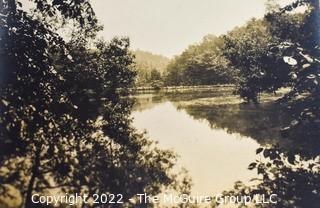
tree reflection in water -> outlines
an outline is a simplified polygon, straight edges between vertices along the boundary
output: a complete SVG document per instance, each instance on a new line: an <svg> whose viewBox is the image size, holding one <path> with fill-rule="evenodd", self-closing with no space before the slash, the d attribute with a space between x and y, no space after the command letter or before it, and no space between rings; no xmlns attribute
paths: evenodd
<svg viewBox="0 0 320 208"><path fill-rule="evenodd" d="M311 207L318 207L320 200L320 153L319 136L316 131L319 129L309 129L306 131L302 128L288 134L279 130L289 122L293 112L285 111L277 104L265 103L259 106L238 104L232 105L220 105L202 106L192 105L183 107L190 115L196 119L206 119L210 123L212 128L219 128L226 129L231 133L239 133L244 136L248 136L254 139L266 148L257 149L257 153L261 159L257 160L249 165L248 169L256 171L261 178L252 179L256 181L255 185L247 186L240 182L236 183L232 191L225 192L226 195L237 195L241 196L246 195L265 194L267 197L273 194L277 194L277 204L255 204L254 207Z"/></svg>
<svg viewBox="0 0 320 208"><path fill-rule="evenodd" d="M165 101L171 101L178 109L186 111L193 119L200 120L207 120L212 129L223 129L230 133L238 133L243 136L253 138L264 147L257 150L257 160L248 165L249 169L257 172L260 177L252 179L252 184L248 185L239 182L235 183L234 189L225 192L224 195L233 195L237 196L261 194L265 194L266 199L272 194L277 194L277 204L251 204L247 207L303 207L318 207L320 200L320 144L319 135L316 128L306 130L301 128L289 133L280 129L290 123L295 112L284 109L279 103L272 101L263 102L259 105L242 104L238 102L233 102L237 99L228 93L217 94L203 93L197 93L197 97L192 97L192 93L188 93L190 96L174 93L154 94L150 99L150 95L144 99L139 98L140 105L151 107ZM218 95L224 97L224 102L204 102L202 99L208 98L209 100ZM232 102L227 102L230 95L233 99ZM134 109L139 110L139 102ZM244 204L239 204L238 207L245 207Z"/></svg>

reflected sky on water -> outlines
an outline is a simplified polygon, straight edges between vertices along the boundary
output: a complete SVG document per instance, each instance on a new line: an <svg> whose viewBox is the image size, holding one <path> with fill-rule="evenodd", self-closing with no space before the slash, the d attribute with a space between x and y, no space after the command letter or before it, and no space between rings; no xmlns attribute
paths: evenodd
<svg viewBox="0 0 320 208"><path fill-rule="evenodd" d="M186 110L178 108L175 102L171 102L164 99L152 99L152 95L144 95L137 99L149 99L149 102L139 102L138 110L133 112L134 124L140 131L147 130L149 137L159 142L159 146L165 148L174 150L180 157L178 161L178 165L187 169L193 181L193 187L192 192L202 194L214 194L233 187L234 182L239 180L246 181L256 176L254 172L247 170L248 164L256 159L255 150L260 146L254 139L235 133L227 132L225 129L213 128L206 119L196 119L188 114Z"/></svg>

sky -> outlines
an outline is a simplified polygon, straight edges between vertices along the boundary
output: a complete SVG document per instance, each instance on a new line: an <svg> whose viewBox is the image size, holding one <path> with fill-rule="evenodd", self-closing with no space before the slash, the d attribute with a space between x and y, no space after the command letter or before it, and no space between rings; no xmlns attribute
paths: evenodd
<svg viewBox="0 0 320 208"><path fill-rule="evenodd" d="M140 49L171 57L179 54L191 44L198 42L207 34L214 34L219 35L225 33L235 27L242 25L253 17L262 17L265 12L265 0L92 0L91 2L101 24L104 25L104 31L99 34L108 40L115 36L128 36L131 41L131 47L134 49Z"/></svg>
<svg viewBox="0 0 320 208"><path fill-rule="evenodd" d="M204 36L210 34L221 35L233 29L234 27L243 25L253 17L258 18L263 17L266 10L266 1L273 1L283 6L293 1L291 0L90 0L95 11L99 21L104 27L104 30L98 34L108 40L116 36L121 37L125 36L130 38L132 49L138 49L170 57L180 54L190 45L201 41ZM33 7L29 0L21 0L27 9Z"/></svg>

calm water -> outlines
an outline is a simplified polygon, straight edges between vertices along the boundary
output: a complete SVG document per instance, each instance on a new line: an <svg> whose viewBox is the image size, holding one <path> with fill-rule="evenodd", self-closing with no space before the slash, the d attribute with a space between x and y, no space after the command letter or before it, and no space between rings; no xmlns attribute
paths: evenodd
<svg viewBox="0 0 320 208"><path fill-rule="evenodd" d="M220 192L224 190L232 189L234 182L239 181L247 182L252 178L256 177L256 173L247 169L248 165L257 158L255 152L258 147L271 143L278 137L278 127L282 120L279 114L269 107L264 105L258 106L253 106L240 104L240 100L231 94L230 89L217 89L200 92L166 93L156 93L142 94L135 96L136 100L136 104L132 115L134 119L134 126L141 131L146 130L149 137L159 142L159 146L164 148L173 150L179 155L178 166L186 168L193 181L193 194L201 194L212 195Z"/></svg>

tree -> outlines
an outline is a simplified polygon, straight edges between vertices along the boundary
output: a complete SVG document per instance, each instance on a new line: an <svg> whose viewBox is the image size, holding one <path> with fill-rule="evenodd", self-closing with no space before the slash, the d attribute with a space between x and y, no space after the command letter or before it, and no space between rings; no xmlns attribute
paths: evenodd
<svg viewBox="0 0 320 208"><path fill-rule="evenodd" d="M161 55L152 54L152 53L144 51L139 50L135 50L137 51L134 51L135 59L135 67L137 72L137 76L136 83L139 86L145 86L154 85L155 81L159 83L160 85L164 85L158 81L163 78L162 77L162 76L165 72L170 59Z"/></svg>
<svg viewBox="0 0 320 208"><path fill-rule="evenodd" d="M168 66L166 80L167 85L203 85L226 84L234 83L235 71L228 66L228 62L222 54L221 49L224 44L224 40L220 37L209 35L204 37L201 43L189 46L181 55L176 57Z"/></svg>
<svg viewBox="0 0 320 208"><path fill-rule="evenodd" d="M315 151L299 149L301 147L299 143L291 150L280 148L276 145L266 148L261 148L257 149L257 154L262 154L264 160L258 160L250 164L248 168L257 172L261 176L262 180L256 179L258 181L255 185L247 186L241 183L237 183L231 192L226 192L226 195L239 195L248 194L252 196L255 194L277 194L277 204L269 204L265 206L261 203L261 207L317 207L320 201L319 188L320 181L319 156L320 114L319 116L320 90L319 83L320 79L319 72L320 67L319 54L319 38L317 30L320 21L319 17L320 13L319 1L310 0L302 1L298 0L276 12L276 14L268 14L268 18L281 15L302 5L308 8L300 33L293 38L273 46L270 51L276 56L282 59L290 68L290 74L292 78L292 90L281 100L283 105L287 107L293 118L287 127L282 129L282 136L288 137L296 141L302 141L312 146ZM284 34L280 27L275 31L277 35ZM243 208L243 203L238 205Z"/></svg>
<svg viewBox="0 0 320 208"><path fill-rule="evenodd" d="M270 45L277 44L278 40L274 39L270 33L268 27L268 23L264 20L256 20L254 19L248 22L246 26L235 29L225 36L224 37L226 43L223 52L230 62L233 67L239 70L239 74L237 90L236 92L243 98L248 101L258 102L258 94L262 92L274 92L281 87L288 85L290 83L289 68L282 60L282 59L269 52Z"/></svg>
<svg viewBox="0 0 320 208"><path fill-rule="evenodd" d="M289 74L292 80L292 89L282 100L283 104L289 108L290 108L295 117L291 124L283 129L283 133L286 134L290 131L296 132L300 132L300 129L304 129L307 133L308 137L316 139L319 134L319 113L320 90L319 83L320 79L319 74L320 63L319 58L320 53L319 46L320 41L318 32L316 28L320 25L320 13L319 2L311 0L309 1L297 1L287 6L274 14L275 15L270 14L266 17L286 15L287 11L291 11L298 7L303 5L307 7L304 16L302 26L295 32L299 34L299 36L292 39L288 39L275 46L272 47L272 51L277 57L282 58L285 63L290 66L290 70ZM281 32L274 32L277 34L282 33L281 29L277 29Z"/></svg>
<svg viewBox="0 0 320 208"><path fill-rule="evenodd" d="M12 0L1 0L0 62L1 68L0 100L0 204L12 205L12 201L22 199L21 207L34 207L31 201L32 194L36 192L45 194L53 190L68 193L124 193L124 202L130 205L128 199L137 193L145 192L151 194L158 194L163 186L173 185L175 176L171 171L176 157L171 152L158 149L153 143L133 128L129 116L132 102L121 97L129 93L128 89L132 86L135 74L132 68L133 57L129 50L129 39L115 39L108 43L97 40L93 49L87 40L94 37L93 30L88 33L84 31L89 28L94 29L97 23L94 13L88 1L33 1L36 5L36 12L47 13L50 17L60 13L65 20L74 19L78 21L78 31L67 44L62 38L51 30L51 26L44 19L33 17L19 8L22 3ZM8 197L13 197L8 203Z"/></svg>
<svg viewBox="0 0 320 208"><path fill-rule="evenodd" d="M259 148L256 153L262 156L263 160L258 160L250 164L248 168L257 172L260 177L253 179L256 183L250 186L245 185L241 182L237 182L234 187L234 190L225 192L225 196L249 196L253 199L259 195L264 195L265 199L269 199L274 193L273 198L277 203L268 203L254 204L258 207L279 208L304 207L317 208L320 200L319 188L320 177L319 172L320 170L318 161L314 160L305 160L301 154L297 158L294 152L283 152L283 150L276 147L270 148ZM243 203L239 203L236 207L248 207Z"/></svg>

